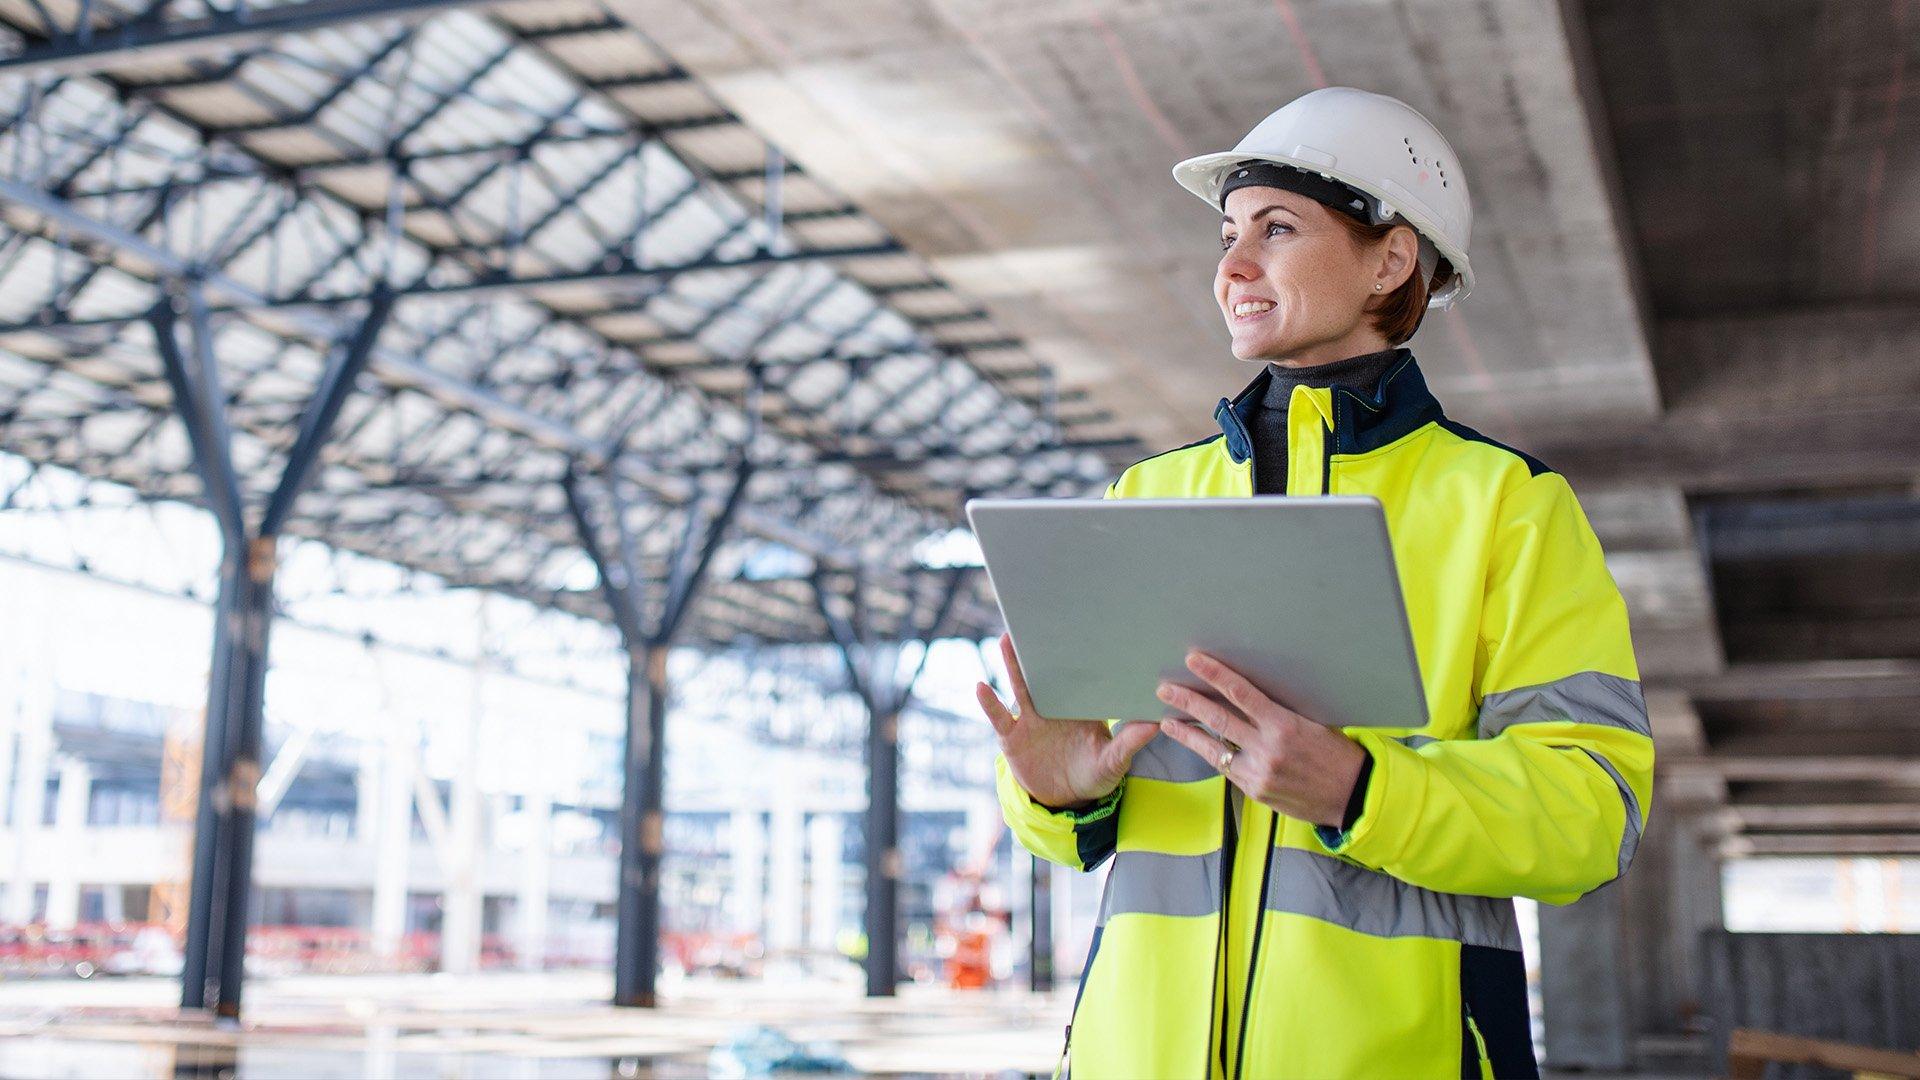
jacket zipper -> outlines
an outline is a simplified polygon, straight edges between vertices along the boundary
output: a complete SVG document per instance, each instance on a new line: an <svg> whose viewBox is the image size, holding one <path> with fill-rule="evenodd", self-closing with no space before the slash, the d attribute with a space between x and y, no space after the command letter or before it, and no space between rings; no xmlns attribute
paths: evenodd
<svg viewBox="0 0 1920 1080"><path fill-rule="evenodd" d="M1245 987L1242 995L1240 1024L1236 1039L1233 1070L1227 1074L1227 1080L1237 1080L1242 1074L1246 1039L1252 1012L1253 996L1260 956L1260 942L1265 923L1265 912L1281 818L1277 812L1271 812L1267 849L1263 862L1259 901L1254 914L1255 930L1251 945ZM1334 421L1327 424L1323 435L1321 495L1331 495L1331 460L1337 441L1338 397L1334 401ZM1224 934L1226 899L1223 894L1222 909L1222 928Z"/></svg>
<svg viewBox="0 0 1920 1080"><path fill-rule="evenodd" d="M1465 1029L1464 1038L1470 1041L1474 1056L1474 1069L1473 1076L1477 1077L1483 1072L1479 1064L1487 1061L1487 1051L1483 1036L1479 1031L1469 1006L1463 1001L1462 1010ZM1463 1047L1463 1068L1466 1064L1466 1047Z"/></svg>
<svg viewBox="0 0 1920 1080"><path fill-rule="evenodd" d="M1223 780L1222 817L1220 836L1221 861L1219 874L1220 908L1217 925L1213 970L1209 980L1210 1004L1207 1047L1203 1053L1202 1077L1209 1076L1216 1057L1220 1066L1222 1078L1226 1077L1226 1036L1223 1019L1220 1015L1221 995L1220 981L1224 950L1228 947L1227 932L1235 849L1237 845L1238 829L1233 829L1234 843L1229 845L1228 838L1232 812L1231 784ZM1215 1026L1218 1021L1223 1028L1216 1033Z"/></svg>
<svg viewBox="0 0 1920 1080"><path fill-rule="evenodd" d="M1211 1075L1212 1066L1217 1061L1223 1080L1228 1080L1235 1074L1228 1069L1228 1033L1225 1029L1224 1017L1220 1015L1223 994L1231 990L1220 986L1224 953L1231 945L1229 932L1233 870L1240 832L1233 816L1232 783L1223 778L1222 817L1220 835L1221 866L1220 883L1220 902L1213 973L1210 984L1209 1044L1203 1076ZM1259 495L1257 455L1249 433L1247 448L1248 498Z"/></svg>
<svg viewBox="0 0 1920 1080"><path fill-rule="evenodd" d="M1231 1077L1236 1079L1243 1075L1243 1062L1254 988L1260 953L1260 943L1265 923L1264 913L1266 909L1279 823L1279 814L1270 812L1270 827L1266 842L1266 853L1262 865L1262 877L1258 903L1254 912L1255 930L1251 944L1247 975L1242 997L1240 1022Z"/></svg>

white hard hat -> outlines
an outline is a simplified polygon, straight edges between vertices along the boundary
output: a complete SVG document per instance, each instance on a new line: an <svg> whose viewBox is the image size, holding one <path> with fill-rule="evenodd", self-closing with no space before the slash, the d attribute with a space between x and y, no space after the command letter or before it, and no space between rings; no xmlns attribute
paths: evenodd
<svg viewBox="0 0 1920 1080"><path fill-rule="evenodd" d="M1463 170L1449 143L1424 116L1396 98L1347 87L1329 87L1308 93L1267 116L1230 151L1202 155L1181 162L1172 169L1177 182L1218 209L1227 177L1243 162L1265 162L1297 168L1353 188L1372 200L1372 220L1377 224L1401 215L1456 271L1450 284L1430 297L1429 306L1447 308L1466 296L1474 284L1467 252L1473 211Z"/></svg>

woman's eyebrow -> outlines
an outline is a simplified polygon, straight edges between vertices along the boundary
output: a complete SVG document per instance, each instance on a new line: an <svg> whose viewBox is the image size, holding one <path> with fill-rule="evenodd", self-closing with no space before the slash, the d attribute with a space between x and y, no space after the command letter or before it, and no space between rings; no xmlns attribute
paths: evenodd
<svg viewBox="0 0 1920 1080"><path fill-rule="evenodd" d="M1293 214L1293 211L1281 204L1271 204L1253 213L1249 219L1249 223L1258 220L1262 217L1277 211ZM1236 224L1231 215L1222 215L1222 226Z"/></svg>

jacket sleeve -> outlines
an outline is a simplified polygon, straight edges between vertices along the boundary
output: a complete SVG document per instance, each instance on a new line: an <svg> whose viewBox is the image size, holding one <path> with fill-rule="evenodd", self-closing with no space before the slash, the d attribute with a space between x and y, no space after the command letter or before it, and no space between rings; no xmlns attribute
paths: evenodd
<svg viewBox="0 0 1920 1080"><path fill-rule="evenodd" d="M1599 543L1564 479L1546 471L1506 494L1492 541L1476 662L1477 738L1441 741L1347 728L1376 761L1361 813L1349 831L1315 830L1326 849L1411 883L1439 891L1495 896L1525 896L1556 904L1568 903L1626 872L1650 805L1654 749L1629 634L1625 604L1604 563Z"/></svg>
<svg viewBox="0 0 1920 1080"><path fill-rule="evenodd" d="M996 755L996 787L1003 816L1021 845L1038 857L1075 870L1092 870L1114 853L1117 840L1118 812L1125 782L1091 807L1080 811L1054 811L1034 801L1013 776L1003 756Z"/></svg>
<svg viewBox="0 0 1920 1080"><path fill-rule="evenodd" d="M1090 808L1080 811L1054 811L1034 801L1013 776L1003 755L996 755L996 788L1003 817L1022 846L1037 857L1077 870L1092 870L1114 853L1117 840L1119 802L1125 788L1125 781ZM1118 478L1106 488L1103 498L1118 498Z"/></svg>

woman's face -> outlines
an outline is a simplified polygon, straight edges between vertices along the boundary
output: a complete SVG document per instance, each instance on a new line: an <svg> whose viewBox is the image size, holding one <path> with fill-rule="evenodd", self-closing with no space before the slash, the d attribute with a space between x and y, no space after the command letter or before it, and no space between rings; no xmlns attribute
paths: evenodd
<svg viewBox="0 0 1920 1080"><path fill-rule="evenodd" d="M1228 194L1222 225L1222 252L1214 284L1215 296L1230 331L1234 356L1244 360L1271 360L1291 366L1312 366L1387 348L1389 344L1368 318L1367 307L1372 298L1389 294L1406 279L1416 241L1387 240L1364 246L1335 217L1336 211L1302 195L1272 187L1242 187Z"/></svg>

